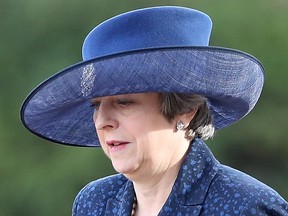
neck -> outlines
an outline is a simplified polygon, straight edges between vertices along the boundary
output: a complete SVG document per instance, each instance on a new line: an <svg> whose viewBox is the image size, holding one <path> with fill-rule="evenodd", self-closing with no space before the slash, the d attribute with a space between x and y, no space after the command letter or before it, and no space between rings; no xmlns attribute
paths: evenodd
<svg viewBox="0 0 288 216"><path fill-rule="evenodd" d="M154 176L150 177L147 182L147 178L143 181L133 181L137 201L136 216L147 215L158 215L158 214L165 203L171 191L178 174L180 168L182 163L183 159L182 159L171 167L169 167L166 171L159 174L155 174Z"/></svg>
<svg viewBox="0 0 288 216"><path fill-rule="evenodd" d="M185 140L185 142L179 142L175 152L171 155L166 155L164 156L170 158L169 162L165 157L163 160L158 160L157 166L153 166L153 163L148 164L152 166L142 166L146 169L139 169L135 172L131 174L126 176L128 178L133 181L133 183L137 201L136 213L135 215L139 216L146 215L153 216L158 214L164 205L170 194L179 172L180 168L188 150L190 143Z"/></svg>

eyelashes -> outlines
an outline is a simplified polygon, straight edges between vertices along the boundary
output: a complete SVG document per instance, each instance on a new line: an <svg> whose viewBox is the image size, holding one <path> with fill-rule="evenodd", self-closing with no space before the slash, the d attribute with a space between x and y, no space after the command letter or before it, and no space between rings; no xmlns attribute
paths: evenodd
<svg viewBox="0 0 288 216"><path fill-rule="evenodd" d="M96 109L96 110L99 109L101 103L98 101L91 101L90 103L90 107Z"/></svg>
<svg viewBox="0 0 288 216"><path fill-rule="evenodd" d="M112 106L121 107L123 107L124 108L129 106L135 103L133 100L129 99L118 99L116 100L111 102ZM95 108L93 109L98 110L100 107L101 103L100 99L99 101L95 100L91 100L91 102L90 107Z"/></svg>
<svg viewBox="0 0 288 216"><path fill-rule="evenodd" d="M134 103L135 102L131 100L127 100L123 99L125 100L117 100L117 104L120 105L125 106L129 106L129 105Z"/></svg>

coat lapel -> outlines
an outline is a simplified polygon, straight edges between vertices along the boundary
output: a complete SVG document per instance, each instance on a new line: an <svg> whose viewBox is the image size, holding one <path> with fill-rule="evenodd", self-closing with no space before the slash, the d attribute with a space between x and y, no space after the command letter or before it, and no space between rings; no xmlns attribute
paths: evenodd
<svg viewBox="0 0 288 216"><path fill-rule="evenodd" d="M130 216L131 214L133 202L135 194L133 186L133 184L129 179L121 188L116 197L114 198L109 199L106 206L105 216Z"/></svg>
<svg viewBox="0 0 288 216"><path fill-rule="evenodd" d="M213 155L209 149L203 141L199 139L195 139L192 144L182 165L177 178L170 194L159 215L160 216L171 215L192 216L196 216L201 214L201 210L207 194L210 185L213 179L217 172L217 166L216 166L219 162L215 159Z"/></svg>

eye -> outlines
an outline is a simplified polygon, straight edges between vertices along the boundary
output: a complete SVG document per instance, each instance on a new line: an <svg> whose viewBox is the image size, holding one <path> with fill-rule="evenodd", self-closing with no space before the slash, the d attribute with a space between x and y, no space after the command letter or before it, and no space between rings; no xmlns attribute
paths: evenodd
<svg viewBox="0 0 288 216"><path fill-rule="evenodd" d="M118 101L117 99L117 104L123 106L127 106L134 103L132 100L120 99Z"/></svg>
<svg viewBox="0 0 288 216"><path fill-rule="evenodd" d="M90 107L92 107L97 110L99 109L101 102L99 101L91 101Z"/></svg>

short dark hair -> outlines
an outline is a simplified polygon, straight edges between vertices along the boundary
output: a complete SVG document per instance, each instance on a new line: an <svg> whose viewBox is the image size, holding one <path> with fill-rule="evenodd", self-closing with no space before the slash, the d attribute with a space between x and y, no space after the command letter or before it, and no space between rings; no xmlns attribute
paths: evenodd
<svg viewBox="0 0 288 216"><path fill-rule="evenodd" d="M170 123L177 115L182 115L186 113L192 112L193 110L198 109L194 117L191 121L186 129L186 136L188 138L191 140L195 137L201 138L205 140L213 137L215 130L212 117L211 112L208 107L208 102L206 97L199 95L195 94L175 93L160 93L159 99L160 103L160 111ZM192 129L194 134L187 136L188 132Z"/></svg>

